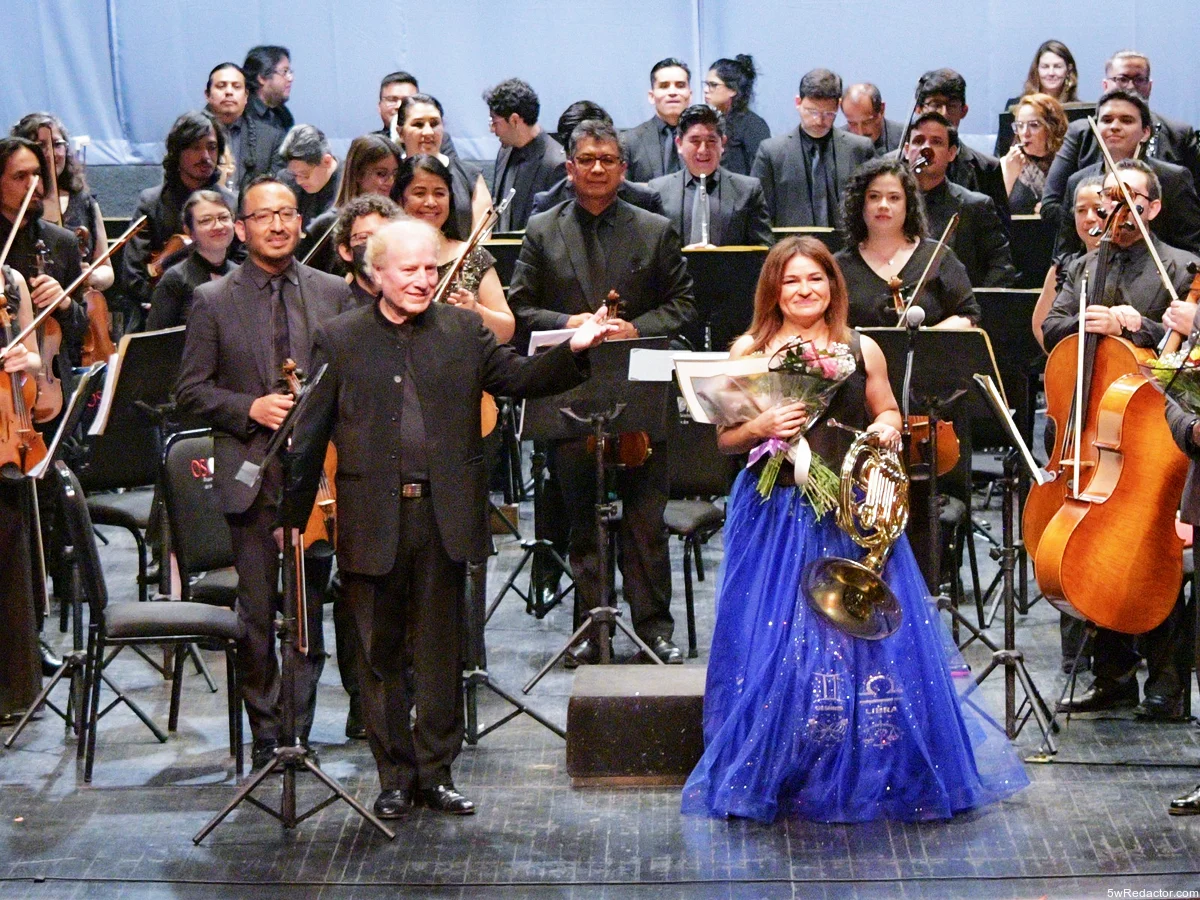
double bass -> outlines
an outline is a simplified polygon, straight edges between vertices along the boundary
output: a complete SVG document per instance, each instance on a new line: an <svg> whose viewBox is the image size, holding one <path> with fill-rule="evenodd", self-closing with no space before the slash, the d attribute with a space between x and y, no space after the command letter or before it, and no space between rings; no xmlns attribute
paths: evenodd
<svg viewBox="0 0 1200 900"><path fill-rule="evenodd" d="M1024 515L1025 541L1034 560L1036 577L1043 594L1058 610L1114 631L1141 635L1161 623L1174 607L1182 580L1182 543L1176 533L1174 521L1186 474L1187 459L1174 443L1164 416L1164 397L1139 371L1138 363L1154 353L1120 338L1084 332L1087 294L1103 296L1114 231L1140 229L1172 297L1174 292L1126 186L1118 179L1113 199L1118 204L1107 220L1093 280L1085 280L1081 291L1079 333L1063 339L1052 351L1044 373L1049 419L1055 426L1055 443L1047 468L1055 477L1048 483L1031 489Z"/></svg>

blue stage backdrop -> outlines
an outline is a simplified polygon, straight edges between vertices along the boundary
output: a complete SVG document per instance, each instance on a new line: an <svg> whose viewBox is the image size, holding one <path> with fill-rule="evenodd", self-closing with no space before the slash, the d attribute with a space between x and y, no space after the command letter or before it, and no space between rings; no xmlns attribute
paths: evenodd
<svg viewBox="0 0 1200 900"><path fill-rule="evenodd" d="M177 113L202 106L206 74L215 62L240 59L256 42L288 45L297 74L290 106L299 122L314 123L328 134L340 154L353 136L380 127L375 108L379 77L397 68L409 70L446 106L448 126L464 156L489 159L497 150L480 92L507 76L526 78L541 95L543 123L552 126L565 105L585 97L603 104L623 127L649 117L648 70L653 61L672 54L692 63L694 97L701 100L704 67L719 57L751 52L762 70L755 106L776 133L797 126L793 100L803 70L828 65L849 81L874 80L883 91L890 118L905 119L916 79L925 69L948 65L962 72L968 83L969 114L962 129L968 142L988 149L1002 102L1019 92L1032 53L1041 40L1053 36L1070 45L1080 66L1083 98L1096 98L1105 58L1117 48L1136 48L1153 58L1153 108L1177 119L1200 122L1200 82L1194 77L1200 26L1193 4L1155 0L1075 2L1068 0L897 0L887 3L870 0L600 0L587 4L544 0L331 3L326 0L245 0L239 3L182 4L129 0L8 0L0 116L6 127L26 112L44 108L60 114L73 134L90 136L89 164L158 161L166 132Z"/></svg>

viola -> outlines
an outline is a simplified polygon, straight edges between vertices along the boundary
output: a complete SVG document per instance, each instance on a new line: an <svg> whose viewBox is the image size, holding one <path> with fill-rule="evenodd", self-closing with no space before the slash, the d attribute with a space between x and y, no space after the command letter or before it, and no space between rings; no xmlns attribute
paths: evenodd
<svg viewBox="0 0 1200 900"><path fill-rule="evenodd" d="M89 326L82 345L82 364L88 367L96 362L106 361L116 350L112 337L112 322L106 299L101 291L88 285L84 292ZM87 226L78 226L75 231L82 255L87 258L91 244L91 236Z"/></svg>
<svg viewBox="0 0 1200 900"><path fill-rule="evenodd" d="M24 474L44 459L48 451L41 434L34 429L30 409L37 395L36 380L25 373L10 373L6 376L9 390L0 390L0 468L14 466ZM12 321L6 304L0 303L0 328L3 332L6 344L11 343L13 335Z"/></svg>
<svg viewBox="0 0 1200 900"><path fill-rule="evenodd" d="M63 406L63 395L61 381L54 373L53 366L62 346L62 330L58 322L51 316L46 316L36 330L37 351L43 362L41 370L36 377L37 397L32 407L32 419L39 424L50 421L59 415ZM47 266L50 260L48 249L44 241L38 240L35 246L37 272L39 276L47 275Z"/></svg>

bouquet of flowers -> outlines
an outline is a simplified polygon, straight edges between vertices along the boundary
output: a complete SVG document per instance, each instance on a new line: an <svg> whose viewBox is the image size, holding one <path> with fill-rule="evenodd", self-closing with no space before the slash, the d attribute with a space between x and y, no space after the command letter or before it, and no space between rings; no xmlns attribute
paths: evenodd
<svg viewBox="0 0 1200 900"><path fill-rule="evenodd" d="M799 401L804 404L807 415L805 433L826 410L837 388L855 369L856 363L847 345L835 343L822 350L809 341L795 341L780 349L765 365L753 366L759 371L738 371L740 362L751 368L750 360L734 360L726 373L691 378L689 387L705 419L713 424L731 426L751 420L765 410ZM752 449L748 460L751 465L766 457L767 461L760 476L757 491L764 500L769 497L785 460L792 462L796 483L812 506L818 518L837 507L840 484L839 475L812 451L803 432L791 441L772 438Z"/></svg>
<svg viewBox="0 0 1200 900"><path fill-rule="evenodd" d="M1200 346L1186 346L1177 352L1165 353L1159 357L1140 364L1140 370L1154 386L1189 412L1200 415Z"/></svg>

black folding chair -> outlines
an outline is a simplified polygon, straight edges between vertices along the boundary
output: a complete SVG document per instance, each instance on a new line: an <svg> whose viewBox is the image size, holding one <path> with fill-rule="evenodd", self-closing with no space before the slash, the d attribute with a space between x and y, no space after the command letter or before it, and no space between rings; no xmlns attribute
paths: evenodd
<svg viewBox="0 0 1200 900"><path fill-rule="evenodd" d="M62 507L69 539L74 550L83 592L89 607L88 643L84 683L85 706L84 725L80 732L80 748L84 756L84 781L92 781L98 720L119 704L124 702L163 743L167 738L143 710L104 672L103 660L107 647L173 644L177 651L190 644L205 643L219 647L226 652L230 753L235 757L237 775L244 773L240 688L237 678L237 640L242 629L234 610L202 603L175 602L119 603L110 607L106 585L87 503L77 478L61 460L55 466L62 495ZM177 730L184 654L176 651L167 731ZM116 694L113 700L101 711L100 698L102 681Z"/></svg>

